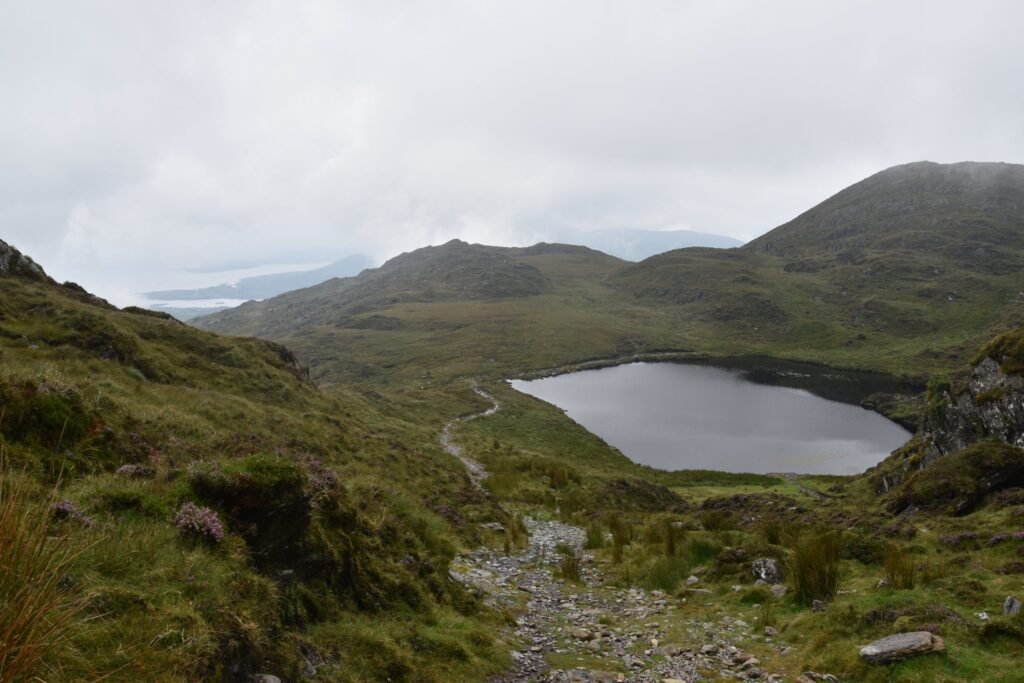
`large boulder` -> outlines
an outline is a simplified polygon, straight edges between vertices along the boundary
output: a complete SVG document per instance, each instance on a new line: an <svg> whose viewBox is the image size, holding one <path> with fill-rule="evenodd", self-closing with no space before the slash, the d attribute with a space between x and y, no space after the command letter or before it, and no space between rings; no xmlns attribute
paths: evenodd
<svg viewBox="0 0 1024 683"><path fill-rule="evenodd" d="M860 649L860 656L872 663L885 663L895 661L916 655L941 652L945 649L943 639L927 631L918 631L895 634L875 641L865 646Z"/></svg>

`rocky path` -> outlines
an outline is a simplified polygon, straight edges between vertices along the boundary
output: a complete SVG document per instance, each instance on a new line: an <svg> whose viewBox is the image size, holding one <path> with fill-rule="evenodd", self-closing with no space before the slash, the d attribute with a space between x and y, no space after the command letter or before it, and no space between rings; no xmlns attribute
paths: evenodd
<svg viewBox="0 0 1024 683"><path fill-rule="evenodd" d="M601 564L585 549L586 535L582 529L562 522L524 518L530 536L525 549L508 553L485 546L455 559L450 568L451 578L480 593L489 604L516 614L516 625L507 635L513 644L511 669L493 683L541 682L566 683L633 681L647 683L686 682L717 679L782 681L781 677L765 674L757 659L734 645L734 641L756 637L745 622L724 618L713 623L684 618L676 612L687 600L708 599L708 591L697 590L682 598L636 588L621 589L606 585ZM457 423L495 413L501 406L495 402L491 409L447 423L440 437L445 449L464 463L476 487L487 477L486 470L453 442L452 429ZM577 584L557 577L563 552L572 552L581 560L581 580ZM479 394L493 401L487 393L475 388Z"/></svg>
<svg viewBox="0 0 1024 683"><path fill-rule="evenodd" d="M488 474L483 466L478 462L466 455L461 447L454 442L452 435L452 428L460 423L492 415L500 409L500 404L489 394L478 387L473 387L474 392L492 402L492 407L483 411L463 416L450 421L443 427L440 437L440 442L445 451L459 459L465 467L472 483L477 488L482 488L482 483Z"/></svg>

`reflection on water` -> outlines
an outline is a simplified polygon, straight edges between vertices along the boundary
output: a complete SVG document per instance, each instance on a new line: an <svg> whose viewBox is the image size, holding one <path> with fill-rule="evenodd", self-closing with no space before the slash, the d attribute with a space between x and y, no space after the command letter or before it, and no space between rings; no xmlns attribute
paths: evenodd
<svg viewBox="0 0 1024 683"><path fill-rule="evenodd" d="M911 436L906 430L879 415L858 406L827 400L800 389L754 383L744 379L738 371L705 366L662 363L638 363L530 381L513 380L513 388L564 408L569 416L637 462L663 469L708 469L739 472L790 472L824 474L855 474L875 465Z"/></svg>

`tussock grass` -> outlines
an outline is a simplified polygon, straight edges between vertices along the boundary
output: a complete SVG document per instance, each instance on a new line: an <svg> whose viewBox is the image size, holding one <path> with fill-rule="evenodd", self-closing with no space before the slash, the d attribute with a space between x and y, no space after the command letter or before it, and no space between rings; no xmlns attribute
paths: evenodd
<svg viewBox="0 0 1024 683"><path fill-rule="evenodd" d="M594 521L587 526L586 532L587 534L585 547L590 550L603 548L605 544L605 533L601 523Z"/></svg>
<svg viewBox="0 0 1024 683"><path fill-rule="evenodd" d="M890 587L897 590L906 590L914 588L916 575L916 566L914 556L904 548L896 544L891 544L887 550L884 562L885 579Z"/></svg>
<svg viewBox="0 0 1024 683"><path fill-rule="evenodd" d="M578 551L574 548L566 546L559 546L558 551L561 556L558 566L558 576L568 581L575 583L582 583L582 567L583 561Z"/></svg>
<svg viewBox="0 0 1024 683"><path fill-rule="evenodd" d="M736 527L736 522L732 515L727 512L718 510L707 510L702 511L699 518L702 526L706 531L713 532L734 530Z"/></svg>
<svg viewBox="0 0 1024 683"><path fill-rule="evenodd" d="M7 473L0 487L0 606L0 681L28 680L39 674L43 658L66 646L76 623L80 623L85 601L66 580L69 569L85 546L69 535L51 533L52 516L46 500L34 495L26 476Z"/></svg>
<svg viewBox="0 0 1024 683"><path fill-rule="evenodd" d="M829 601L834 597L838 588L840 562L844 541L841 531L807 531L789 545L788 572L795 600L801 604L811 604L814 600Z"/></svg>

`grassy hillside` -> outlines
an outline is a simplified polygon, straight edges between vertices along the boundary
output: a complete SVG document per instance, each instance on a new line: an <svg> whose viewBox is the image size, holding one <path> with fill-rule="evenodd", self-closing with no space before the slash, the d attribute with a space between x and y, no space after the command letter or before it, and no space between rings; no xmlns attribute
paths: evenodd
<svg viewBox="0 0 1024 683"><path fill-rule="evenodd" d="M324 396L284 347L254 339L229 339L190 328L166 316L139 310L119 311L71 285L58 285L20 260L0 276L0 536L25 542L7 549L0 572L1 633L12 618L37 608L63 625L49 640L32 672L47 680L247 680L254 673L272 673L293 681L316 669L321 680L364 680L385 675L431 680L472 677L500 666L505 653L494 644L491 612L447 578L447 564L458 548L481 541L475 520L502 519L501 513L472 489L460 465L437 446L435 424L417 424L384 399L340 390ZM0 643L0 663L32 653L31 637L25 644ZM457 414L466 404L437 395L435 408ZM0 243L7 265L21 255Z"/></svg>
<svg viewBox="0 0 1024 683"><path fill-rule="evenodd" d="M977 347L998 332L1024 321L1024 217L1018 208L1024 203L1024 166L1004 164L951 164L916 163L889 169L856 184L736 251L680 250L660 255L616 273L610 284L642 301L666 303L722 333L750 334L754 327L760 344L788 355L795 353L827 362L892 369L900 367L926 370L966 361Z"/></svg>

